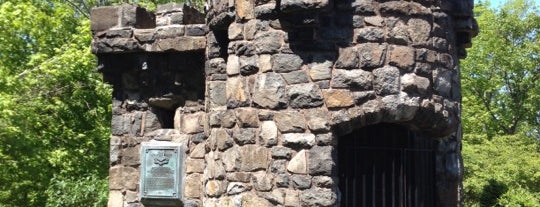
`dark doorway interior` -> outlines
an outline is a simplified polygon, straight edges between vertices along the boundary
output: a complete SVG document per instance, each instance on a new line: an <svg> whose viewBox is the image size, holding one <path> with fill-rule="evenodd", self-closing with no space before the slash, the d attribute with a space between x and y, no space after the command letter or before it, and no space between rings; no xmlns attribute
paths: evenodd
<svg viewBox="0 0 540 207"><path fill-rule="evenodd" d="M428 207L437 206L435 202L435 154L436 140L422 137L404 127L393 124L379 124L365 127L355 131L348 135L339 138L338 150L339 162L339 175L340 181L339 186L341 193L341 207Z"/></svg>

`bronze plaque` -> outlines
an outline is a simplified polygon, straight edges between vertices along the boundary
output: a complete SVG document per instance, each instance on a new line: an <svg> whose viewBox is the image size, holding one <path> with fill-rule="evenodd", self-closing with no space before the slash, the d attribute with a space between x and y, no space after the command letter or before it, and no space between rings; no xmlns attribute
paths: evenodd
<svg viewBox="0 0 540 207"><path fill-rule="evenodd" d="M143 143L141 150L141 185L141 202L146 205L163 206L169 206L181 203L182 176L183 162L183 149L181 145L172 143Z"/></svg>

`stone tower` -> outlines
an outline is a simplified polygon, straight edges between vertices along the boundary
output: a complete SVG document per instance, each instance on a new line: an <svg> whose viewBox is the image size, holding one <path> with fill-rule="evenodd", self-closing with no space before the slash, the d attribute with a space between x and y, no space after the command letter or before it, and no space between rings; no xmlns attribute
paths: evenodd
<svg viewBox="0 0 540 207"><path fill-rule="evenodd" d="M360 206L365 205L390 206L412 202L414 206L460 206L462 177L460 117L461 100L459 63L477 30L472 14L473 0L207 0L206 15L186 5L173 3L158 6L156 13L131 5L96 8L92 10L93 52L98 56L99 70L113 87L112 135L110 149L110 188L109 207L170 206ZM144 155L157 146L179 146L180 152L158 149L154 155ZM394 141L384 141L383 145L372 145L391 133ZM367 179L364 171L356 169L369 166ZM390 152L398 147L401 154ZM377 153L364 153L381 148ZM413 154L426 150L429 154ZM355 181L363 175L363 181Z"/></svg>

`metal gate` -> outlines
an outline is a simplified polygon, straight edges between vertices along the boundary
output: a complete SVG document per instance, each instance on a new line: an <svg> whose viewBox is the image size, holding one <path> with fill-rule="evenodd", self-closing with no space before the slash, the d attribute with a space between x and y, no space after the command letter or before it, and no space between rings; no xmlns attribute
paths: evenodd
<svg viewBox="0 0 540 207"><path fill-rule="evenodd" d="M435 207L435 154L436 140L421 137L401 126L388 124L379 124L359 129L348 135L339 138L338 149L338 158L341 198L341 207Z"/></svg>

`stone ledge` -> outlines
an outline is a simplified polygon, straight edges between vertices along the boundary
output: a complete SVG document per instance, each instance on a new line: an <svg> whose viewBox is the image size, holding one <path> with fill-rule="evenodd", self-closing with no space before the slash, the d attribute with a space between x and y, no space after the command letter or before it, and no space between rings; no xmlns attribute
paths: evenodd
<svg viewBox="0 0 540 207"><path fill-rule="evenodd" d="M180 25L174 25L152 29L139 29L125 28L113 29L101 32L96 35L92 42L92 52L96 54L111 53L147 52L163 52L174 51L178 52L197 51L203 51L206 46L206 40L205 35L208 31L207 25L197 24L188 26Z"/></svg>

